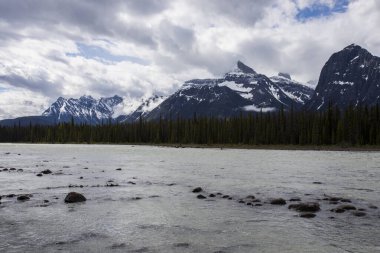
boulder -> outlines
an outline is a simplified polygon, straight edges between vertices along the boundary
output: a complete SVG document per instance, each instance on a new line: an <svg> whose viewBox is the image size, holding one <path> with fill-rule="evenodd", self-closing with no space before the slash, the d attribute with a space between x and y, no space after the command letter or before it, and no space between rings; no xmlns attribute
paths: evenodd
<svg viewBox="0 0 380 253"><path fill-rule="evenodd" d="M86 199L82 194L75 192L72 192L68 193L64 200L65 203L73 203L82 202L86 201Z"/></svg>
<svg viewBox="0 0 380 253"><path fill-rule="evenodd" d="M50 174L53 172L51 170L47 169L40 172L43 174Z"/></svg>
<svg viewBox="0 0 380 253"><path fill-rule="evenodd" d="M200 187L197 187L193 189L192 192L194 193L198 193L203 191L204 190Z"/></svg>
<svg viewBox="0 0 380 253"><path fill-rule="evenodd" d="M288 209L293 209L299 212L307 212L312 213L316 212L320 210L320 206L319 203L314 202L310 202L308 203L302 203L289 205Z"/></svg>
<svg viewBox="0 0 380 253"><path fill-rule="evenodd" d="M366 216L366 213L362 211L355 211L354 210L353 215L357 217L361 217Z"/></svg>
<svg viewBox="0 0 380 253"><path fill-rule="evenodd" d="M26 195L21 195L17 197L17 200L20 201L25 201L30 200L30 197Z"/></svg>
<svg viewBox="0 0 380 253"><path fill-rule="evenodd" d="M206 197L204 195L200 194L196 196L198 197L196 198L201 199L206 199Z"/></svg>
<svg viewBox="0 0 380 253"><path fill-rule="evenodd" d="M40 173L39 172L36 176L40 177L44 176Z"/></svg>
<svg viewBox="0 0 380 253"><path fill-rule="evenodd" d="M297 197L289 199L290 202L294 202L301 201L301 199Z"/></svg>
<svg viewBox="0 0 380 253"><path fill-rule="evenodd" d="M303 213L299 215L301 216L299 217L306 218L314 218L316 215L313 213Z"/></svg>
<svg viewBox="0 0 380 253"><path fill-rule="evenodd" d="M275 198L277 199L272 199L270 202L270 204L275 205L286 205L286 201L284 199L280 198Z"/></svg>

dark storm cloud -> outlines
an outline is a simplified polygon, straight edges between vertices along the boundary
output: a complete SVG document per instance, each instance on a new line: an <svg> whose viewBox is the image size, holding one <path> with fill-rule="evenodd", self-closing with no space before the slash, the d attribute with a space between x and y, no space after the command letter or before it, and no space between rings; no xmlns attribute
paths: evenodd
<svg viewBox="0 0 380 253"><path fill-rule="evenodd" d="M37 1L31 0L14 0L10 1L4 0L0 0L0 21L4 21L12 26L12 30L16 28L21 30L30 27L35 27L51 31L53 33L61 27L69 29L73 28L78 28L84 33L88 33L92 35L99 35L122 38L140 44L155 47L155 43L151 36L153 31L141 22L121 22L118 15L122 12L137 14L141 16L157 14L164 10L167 6L167 1L147 0L138 1L132 0L127 1L117 0L99 1L101 0L69 0L63 1L41 0Z"/></svg>
<svg viewBox="0 0 380 253"><path fill-rule="evenodd" d="M61 87L60 88L61 85L47 81L47 79L45 75L36 76L32 78L28 78L15 74L10 74L8 75L4 75L0 76L0 83L2 82L6 83L11 86L21 88L25 88L28 90L40 93L41 94L51 97L55 97L59 95L59 91Z"/></svg>
<svg viewBox="0 0 380 253"><path fill-rule="evenodd" d="M207 15L213 14L218 17L226 17L231 19L238 23L248 25L253 25L263 17L265 13L265 8L266 8L274 4L277 0L212 0L191 0L191 4L195 6L198 10L202 11Z"/></svg>

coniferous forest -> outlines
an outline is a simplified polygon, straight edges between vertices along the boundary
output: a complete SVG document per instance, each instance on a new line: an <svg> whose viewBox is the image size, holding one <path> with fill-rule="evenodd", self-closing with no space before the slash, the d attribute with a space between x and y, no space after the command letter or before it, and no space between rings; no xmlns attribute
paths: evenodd
<svg viewBox="0 0 380 253"><path fill-rule="evenodd" d="M158 144L204 144L211 145L215 144L250 145L340 145L348 146L380 145L380 109L379 105L372 107L352 107L342 110L330 106L327 110L319 112L285 110L269 113L262 113L242 114L236 117L228 118L198 117L195 113L192 119L183 119L179 117L168 119L161 119L157 121L145 121L141 119L135 123L119 124L106 123L99 125L92 125L75 124L75 122L66 123L50 126L31 125L27 126L0 127L0 142L47 143L118 143L122 144L135 143Z"/></svg>

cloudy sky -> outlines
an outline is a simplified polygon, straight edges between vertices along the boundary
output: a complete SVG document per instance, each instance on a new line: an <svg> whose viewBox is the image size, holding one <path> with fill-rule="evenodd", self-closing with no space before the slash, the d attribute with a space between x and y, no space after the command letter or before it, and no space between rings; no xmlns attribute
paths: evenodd
<svg viewBox="0 0 380 253"><path fill-rule="evenodd" d="M86 94L94 97L120 95L131 101L154 94L169 94L174 91L186 80L195 78L216 77L233 68L237 60L241 60L262 74L273 75L280 71L290 73L294 79L304 82L317 79L323 65L331 54L352 43L361 45L376 55L380 55L380 0L146 0L0 0L0 118L40 114L48 105L59 97L77 97Z"/></svg>

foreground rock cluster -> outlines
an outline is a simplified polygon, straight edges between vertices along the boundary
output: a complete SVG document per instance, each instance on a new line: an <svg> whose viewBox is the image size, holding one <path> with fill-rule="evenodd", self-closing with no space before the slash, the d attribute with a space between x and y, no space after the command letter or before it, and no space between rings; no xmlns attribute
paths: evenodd
<svg viewBox="0 0 380 253"><path fill-rule="evenodd" d="M363 207L359 208L351 204L351 200L346 198L327 196L326 195L322 198L318 198L317 201L310 201L304 202L299 198L290 198L288 201L282 198L278 198L268 199L264 201L257 198L253 195L249 195L243 198L239 197L233 197L229 195L220 193L208 193L200 187L196 187L191 191L196 194L196 198L204 200L218 198L237 201L239 204L243 204L247 206L252 206L259 207L265 204L275 206L284 206L288 205L288 209L299 213L298 217L307 218L313 218L317 216L316 213L322 211L321 207L321 203L329 207L331 209L327 209L332 213L339 214L349 212L354 216L359 217L363 217L367 215L367 209ZM373 205L368 205L368 209L377 209L379 208ZM334 216L330 216L329 219L334 219Z"/></svg>

